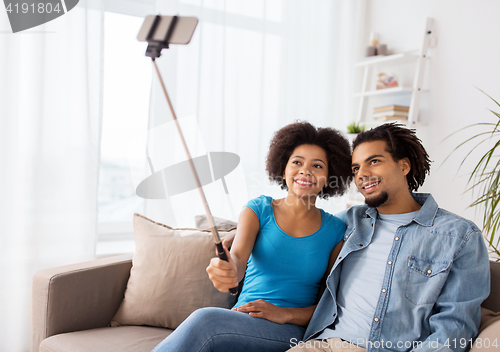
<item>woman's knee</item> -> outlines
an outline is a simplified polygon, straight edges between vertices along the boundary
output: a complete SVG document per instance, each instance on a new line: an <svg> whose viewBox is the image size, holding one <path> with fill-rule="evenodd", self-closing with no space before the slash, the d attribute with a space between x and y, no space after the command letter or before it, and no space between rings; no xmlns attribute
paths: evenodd
<svg viewBox="0 0 500 352"><path fill-rule="evenodd" d="M198 309L192 313L186 320L183 324L187 324L195 328L197 327L205 329L216 326L221 322L227 321L227 317L231 312L230 310L222 308L212 307L207 307Z"/></svg>
<svg viewBox="0 0 500 352"><path fill-rule="evenodd" d="M214 319L221 319L231 313L232 311L228 309L216 307L206 307L198 309L192 313L191 314L188 318L192 317L198 320L205 321L211 321Z"/></svg>
<svg viewBox="0 0 500 352"><path fill-rule="evenodd" d="M226 309L218 308L208 307L196 310L181 324L161 343L157 347L153 352L182 351L201 351L210 350L211 341L218 332L218 324L215 322L230 311Z"/></svg>

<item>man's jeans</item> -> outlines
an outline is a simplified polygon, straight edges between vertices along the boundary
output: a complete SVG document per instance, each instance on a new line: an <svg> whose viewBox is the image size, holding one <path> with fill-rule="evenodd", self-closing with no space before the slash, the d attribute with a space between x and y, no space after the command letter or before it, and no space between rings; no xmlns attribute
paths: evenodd
<svg viewBox="0 0 500 352"><path fill-rule="evenodd" d="M200 309L194 312L173 332L155 348L152 352L171 352L175 351L192 352L207 352L211 351L222 352L253 352L276 352L288 350L291 346L291 339L301 342L304 332L304 328L291 324L279 324L263 319L250 316L246 313L239 312L226 309L209 307Z"/></svg>

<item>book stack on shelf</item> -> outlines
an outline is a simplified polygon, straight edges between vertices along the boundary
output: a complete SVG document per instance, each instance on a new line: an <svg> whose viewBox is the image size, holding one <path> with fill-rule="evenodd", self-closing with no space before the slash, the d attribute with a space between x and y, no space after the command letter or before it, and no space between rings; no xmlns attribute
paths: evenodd
<svg viewBox="0 0 500 352"><path fill-rule="evenodd" d="M409 107L405 106L393 105L386 106L374 108L372 117L378 122L390 121L395 120L407 120L409 112Z"/></svg>

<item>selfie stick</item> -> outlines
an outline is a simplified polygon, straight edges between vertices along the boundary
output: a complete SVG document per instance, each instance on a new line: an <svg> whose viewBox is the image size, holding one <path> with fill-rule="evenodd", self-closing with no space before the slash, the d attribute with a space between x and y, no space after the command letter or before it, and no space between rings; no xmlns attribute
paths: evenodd
<svg viewBox="0 0 500 352"><path fill-rule="evenodd" d="M158 77L163 91L167 101L181 139L186 154L202 200L207 218L208 220L215 243L216 251L217 255L221 260L228 261L226 253L221 242L219 234L214 222L213 217L203 190L199 177L192 159L175 112L171 102L161 75L155 60L155 59L160 56L162 48L168 48L169 40L177 21L178 17L174 16L171 21L166 35L164 41L153 41L151 39L160 21L161 16L156 16L146 39L148 42L148 46L145 55L151 57L153 65ZM236 295L238 292L238 287L234 287L229 290L231 294Z"/></svg>

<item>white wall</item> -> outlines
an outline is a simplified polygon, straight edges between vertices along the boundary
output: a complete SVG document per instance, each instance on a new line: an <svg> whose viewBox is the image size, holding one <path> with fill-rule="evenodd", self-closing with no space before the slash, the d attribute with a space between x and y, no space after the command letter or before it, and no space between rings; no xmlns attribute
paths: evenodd
<svg viewBox="0 0 500 352"><path fill-rule="evenodd" d="M434 33L438 39L437 47L430 49L431 57L429 75L430 94L423 98L420 113L421 119L427 122L425 126L417 127L417 133L424 143L433 163L431 173L421 191L432 193L441 207L476 221L479 226L482 222L481 213L466 208L472 199L470 193L463 194L466 188L467 175L478 160L478 156L486 151L485 147L481 147L478 153L474 153L458 173L459 164L466 153L464 149L443 164L444 159L462 141L472 134L473 130L462 132L443 142L445 137L465 126L477 122L495 122L499 120L486 108L499 112L499 108L486 96L474 87L480 88L498 101L500 100L500 47L499 43L500 25L498 18L500 11L500 0L377 0L370 3L368 29L380 33L380 41L397 50L417 48L421 41L425 17L433 17L435 22Z"/></svg>

